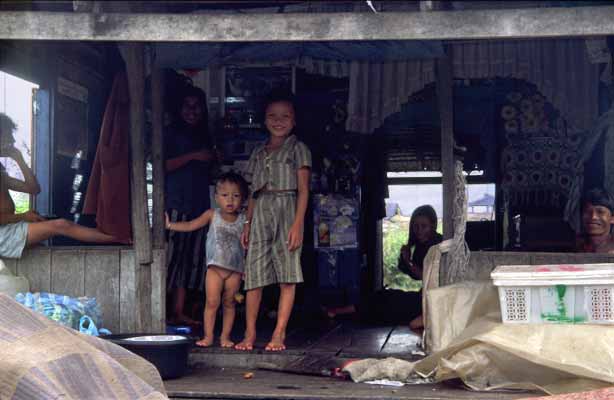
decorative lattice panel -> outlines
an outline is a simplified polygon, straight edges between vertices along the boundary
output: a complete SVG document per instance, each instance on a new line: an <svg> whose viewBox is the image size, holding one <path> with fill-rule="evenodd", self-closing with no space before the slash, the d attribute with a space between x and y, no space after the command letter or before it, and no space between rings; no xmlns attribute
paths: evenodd
<svg viewBox="0 0 614 400"><path fill-rule="evenodd" d="M503 294L503 317L506 322L528 322L530 314L530 293L528 288L505 288Z"/></svg>
<svg viewBox="0 0 614 400"><path fill-rule="evenodd" d="M585 299L589 313L589 320L593 322L609 322L614 321L613 300L613 291L611 287L586 287Z"/></svg>

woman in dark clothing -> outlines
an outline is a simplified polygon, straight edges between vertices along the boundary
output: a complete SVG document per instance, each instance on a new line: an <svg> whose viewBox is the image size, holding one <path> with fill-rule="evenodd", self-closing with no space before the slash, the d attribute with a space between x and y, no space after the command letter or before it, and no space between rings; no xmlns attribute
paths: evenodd
<svg viewBox="0 0 614 400"><path fill-rule="evenodd" d="M442 241L442 236L436 232L437 224L437 216L435 210L429 205L424 205L415 209L411 217L410 221L408 243L401 247L398 265L398 269L416 280L422 280L423 261L430 247Z"/></svg>
<svg viewBox="0 0 614 400"><path fill-rule="evenodd" d="M409 231L408 243L401 248L398 264L398 268L415 280L422 280L423 276L423 265L424 259L431 246L438 244L443 240L442 236L436 232L438 219L435 211L431 205L424 205L415 209L411 217ZM411 329L419 329L424 327L421 312L421 292L420 295L420 308L419 315L411 320L410 325Z"/></svg>
<svg viewBox="0 0 614 400"><path fill-rule="evenodd" d="M326 310L329 317L333 317L337 315L358 312L362 318L370 322L377 322L389 324L406 323L410 320L410 328L419 329L423 327L422 318L422 297L421 292L409 292L393 289L386 289L371 294L364 298L358 306L352 305L342 307L330 308ZM442 236L436 232L438 219L435 210L429 205L424 205L417 208L412 214L410 222L408 243L401 248L398 264L399 269L416 280L422 280L423 261L431 246L438 244L442 241Z"/></svg>
<svg viewBox="0 0 614 400"><path fill-rule="evenodd" d="M165 135L166 166L166 179L165 208L172 222L191 220L210 208L209 183L209 170L214 158L211 139L208 132L206 100L206 95L202 90L188 85L181 94L174 120ZM203 228L193 232L169 232L167 251L167 291L172 292L173 306L169 313L169 323L195 323L192 319L183 312L187 289L203 290L205 268L205 252L206 230Z"/></svg>

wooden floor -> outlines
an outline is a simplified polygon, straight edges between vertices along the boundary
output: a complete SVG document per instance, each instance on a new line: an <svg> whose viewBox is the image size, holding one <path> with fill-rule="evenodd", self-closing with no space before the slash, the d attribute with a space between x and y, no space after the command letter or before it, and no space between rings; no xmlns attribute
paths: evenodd
<svg viewBox="0 0 614 400"><path fill-rule="evenodd" d="M181 379L166 381L165 386L170 399L299 399L303 400L328 399L332 400L343 399L368 400L366 399L411 400L425 399L434 400L444 399L449 400L510 400L531 397L530 393L481 393L468 391L458 386L439 384L411 385L396 387L358 383L341 379L292 374L260 370L208 368L196 370ZM254 376L250 379L244 378L245 372L252 372Z"/></svg>
<svg viewBox="0 0 614 400"><path fill-rule="evenodd" d="M188 375L180 379L164 381L167 391L172 399L379 399L508 399L528 397L528 393L482 393L470 392L457 385L431 384L409 385L398 387L354 383L349 380L322 376L341 366L347 361L352 359L393 357L414 360L421 358L420 337L404 326L379 326L365 325L352 320L339 321L313 320L311 322L292 326L289 331L286 343L288 349L281 353L264 352L264 348L272 330L272 323L259 322L259 335L254 351L244 352L215 346L210 348L195 348L190 357L191 368ZM240 340L242 326L233 331L233 339ZM252 379L245 379L244 374L249 372L253 373Z"/></svg>
<svg viewBox="0 0 614 400"><path fill-rule="evenodd" d="M325 353L344 358L356 358L393 356L408 359L414 359L423 354L420 345L421 338L418 334L411 332L407 326L377 326L365 324L349 318L341 320L317 319L310 318L301 322L290 325L286 340L287 349L283 354L290 355L300 355L310 353ZM274 320L261 319L258 324L258 334L253 353L258 354L263 352L273 330ZM246 354L243 352L220 348L217 344L210 348L194 348L194 354L228 354L237 353ZM233 330L232 339L236 342L241 340L244 327L239 321Z"/></svg>

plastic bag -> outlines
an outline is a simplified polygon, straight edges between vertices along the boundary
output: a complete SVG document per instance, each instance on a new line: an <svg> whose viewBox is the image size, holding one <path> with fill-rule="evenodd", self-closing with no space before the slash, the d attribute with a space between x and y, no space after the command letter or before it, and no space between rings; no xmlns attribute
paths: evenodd
<svg viewBox="0 0 614 400"><path fill-rule="evenodd" d="M91 336L99 336L100 334L105 335L112 334L109 330L102 328L98 329L92 319L89 316L85 315L80 318L79 323L79 331L82 333L87 334Z"/></svg>
<svg viewBox="0 0 614 400"><path fill-rule="evenodd" d="M100 311L95 298L82 297L76 298L68 296L44 292L38 293L19 293L15 296L15 300L27 307L65 326L78 330L80 325L80 320L82 316L88 316L94 324L100 326L101 322Z"/></svg>

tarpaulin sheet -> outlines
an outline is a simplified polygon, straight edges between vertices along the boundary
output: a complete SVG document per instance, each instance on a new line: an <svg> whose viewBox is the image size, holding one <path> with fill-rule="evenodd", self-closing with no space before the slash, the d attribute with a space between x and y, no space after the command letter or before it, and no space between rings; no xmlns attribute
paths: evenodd
<svg viewBox="0 0 614 400"><path fill-rule="evenodd" d="M518 389L541 390L549 394L558 394L602 389L614 384L614 328L606 325L560 324L502 324L497 293L490 281L482 282L466 282L429 290L427 294L428 312L432 330L429 334L434 352L416 363L396 363L398 368L410 369L413 374L406 371L393 371L385 364L371 363L378 371L361 371L361 375L374 379L422 376L432 378L437 381L459 378L471 389L483 391L499 389Z"/></svg>
<svg viewBox="0 0 614 400"><path fill-rule="evenodd" d="M151 400L166 399L164 387L158 371L152 364L140 357L108 341L79 333L30 310L5 295L0 294L0 399L28 400L45 399L111 399Z"/></svg>

